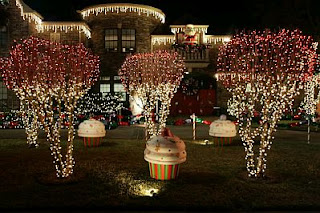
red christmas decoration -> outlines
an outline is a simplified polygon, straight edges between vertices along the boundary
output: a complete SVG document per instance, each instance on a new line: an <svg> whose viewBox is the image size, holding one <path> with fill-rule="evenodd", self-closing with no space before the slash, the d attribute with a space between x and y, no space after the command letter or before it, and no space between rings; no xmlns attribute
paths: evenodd
<svg viewBox="0 0 320 213"><path fill-rule="evenodd" d="M119 71L119 76L121 77L122 83L126 89L131 94L136 94L141 99L144 110L145 119L148 133L152 136L159 135L166 124L166 120L169 113L170 103L182 79L185 69L185 65L178 53L174 52L174 53L163 51L156 51L151 53L140 53L128 56ZM153 112L158 112L158 125L153 120ZM158 105L159 111L156 110Z"/></svg>
<svg viewBox="0 0 320 213"><path fill-rule="evenodd" d="M316 45L311 37L303 35L299 30L290 31L290 30L283 29L278 32L272 32L268 30L261 32L256 31L246 32L242 32L234 36L232 40L224 46L221 46L218 58L218 78L233 96L228 103L228 109L229 113L237 117L239 121L239 133L245 147L248 175L256 177L263 177L265 173L267 152L271 147L273 137L272 135L276 130L276 124L281 118L286 109L291 107L295 96L299 94L299 89L303 88L302 82L309 76L313 75L316 58ZM260 112L261 120L257 128L252 128L252 120L256 115L256 111ZM259 152L256 157L253 148L254 140L258 136L260 143Z"/></svg>
<svg viewBox="0 0 320 213"><path fill-rule="evenodd" d="M77 102L80 97L87 92L97 79L99 74L99 59L81 44L70 46L52 42L34 37L31 37L16 44L12 49L8 57L0 59L0 68L2 72L2 77L4 82L8 88L14 91L20 100L20 106L29 144L37 144L37 132L41 124L47 135L47 140L50 144L50 149L54 158L54 162L58 177L67 177L72 174L73 170L74 161L72 156L74 132L73 122L74 116L74 111ZM64 160L61 151L60 133L61 125L64 124L61 119L63 115L67 118L65 125L68 125L68 132L67 151Z"/></svg>

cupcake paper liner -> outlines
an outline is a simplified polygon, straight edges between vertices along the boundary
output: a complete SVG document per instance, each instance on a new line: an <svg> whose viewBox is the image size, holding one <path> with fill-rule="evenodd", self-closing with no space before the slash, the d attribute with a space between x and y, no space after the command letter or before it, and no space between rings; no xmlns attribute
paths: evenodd
<svg viewBox="0 0 320 213"><path fill-rule="evenodd" d="M214 144L218 144L217 145L221 144L223 146L225 144L229 144L229 146L232 142L233 138L231 137L214 137Z"/></svg>
<svg viewBox="0 0 320 213"><path fill-rule="evenodd" d="M103 138L101 137L83 137L84 146L87 147L98 147L101 143Z"/></svg>
<svg viewBox="0 0 320 213"><path fill-rule="evenodd" d="M158 180L167 180L176 179L178 176L179 172L180 164L170 165L157 164L151 163L149 162L150 177Z"/></svg>

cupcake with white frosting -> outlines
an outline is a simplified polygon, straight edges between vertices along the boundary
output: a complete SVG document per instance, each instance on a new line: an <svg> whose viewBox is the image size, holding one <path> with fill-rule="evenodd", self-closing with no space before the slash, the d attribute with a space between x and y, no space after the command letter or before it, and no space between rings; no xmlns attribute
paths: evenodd
<svg viewBox="0 0 320 213"><path fill-rule="evenodd" d="M83 137L84 145L85 146L91 147L92 146L99 146L101 143L103 138L106 134L105 125L101 122L92 118L88 119L90 120L86 120L81 123L80 124L78 128L78 135L79 137Z"/></svg>
<svg viewBox="0 0 320 213"><path fill-rule="evenodd" d="M161 135L155 136L150 139L146 144L146 148L144 152L144 158L148 163L149 161L150 176L158 180L168 180L177 178L179 173L180 164L186 161L186 150L185 143L178 137L173 135L170 130L166 128L163 131Z"/></svg>
<svg viewBox="0 0 320 213"><path fill-rule="evenodd" d="M231 144L233 137L235 137L237 133L236 126L234 123L229 120L226 119L226 115L221 115L219 119L211 123L209 131L209 135L214 137L214 142L221 143L221 144L226 143L227 143Z"/></svg>

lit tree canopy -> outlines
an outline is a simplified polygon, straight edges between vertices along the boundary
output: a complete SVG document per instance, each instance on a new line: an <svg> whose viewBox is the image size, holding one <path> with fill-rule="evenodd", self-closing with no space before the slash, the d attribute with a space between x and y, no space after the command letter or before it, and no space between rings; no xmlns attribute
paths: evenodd
<svg viewBox="0 0 320 213"><path fill-rule="evenodd" d="M226 46L221 46L218 58L218 80L232 93L232 97L228 103L228 110L230 114L236 116L239 121L239 133L243 142L246 151L247 169L250 176L260 177L265 175L267 150L271 147L273 137L272 134L276 129L276 124L280 119L285 109L292 106L295 96L299 94L298 90L302 88L303 81L313 74L316 55L316 46L311 37L303 35L299 30L290 31L284 29L277 32L272 32L267 30L263 32L252 31L248 33L244 32L237 34ZM261 120L257 128L252 128L252 120L255 111L261 112ZM257 163L255 163L253 146L255 137L260 141L259 153L257 157Z"/></svg>
<svg viewBox="0 0 320 213"><path fill-rule="evenodd" d="M147 126L150 135L158 135L165 126L166 119L169 113L170 102L180 83L183 77L183 74L185 70L185 66L183 61L177 53L172 53L164 51L157 51L152 53L142 53L128 56L119 71L122 82L127 91L131 93L136 93L143 103ZM156 107L157 103L161 103L159 114L159 125L157 128L152 119L152 112Z"/></svg>
<svg viewBox="0 0 320 213"><path fill-rule="evenodd" d="M46 132L56 167L58 177L68 177L73 171L74 160L72 156L74 132L73 123L74 113L74 109L79 98L86 93L97 79L99 74L99 59L91 53L81 44L72 46L59 44L33 37L30 37L15 45L11 50L8 58L1 59L0 64L3 80L9 89L12 89L20 99L20 108L25 118L24 123L29 143L36 144L37 135L37 131L41 123ZM60 139L61 119L63 114L66 114L67 119L70 124L68 128L68 137L66 157L63 161Z"/></svg>

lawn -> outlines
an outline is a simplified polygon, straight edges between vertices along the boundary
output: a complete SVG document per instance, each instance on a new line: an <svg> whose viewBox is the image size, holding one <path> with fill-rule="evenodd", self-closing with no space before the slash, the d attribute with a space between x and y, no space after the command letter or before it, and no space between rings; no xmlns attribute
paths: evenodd
<svg viewBox="0 0 320 213"><path fill-rule="evenodd" d="M106 138L100 148L84 148L80 139L76 137L74 152L76 163L73 179L63 183L55 181L53 177L54 171L48 145L43 138L39 149L28 149L24 139L0 139L0 208L7 210L67 210L71 209L86 210L174 210L178 211L193 210L294 210L320 210L320 133L312 133L312 141L310 145L306 144L306 133L299 131L282 130L277 132L275 141L268 157L267 179L257 181L247 178L245 169L244 150L238 138L229 146L220 147L213 145L201 145L193 143L189 140L185 140L187 148L187 162L181 165L179 179L172 181L158 181L150 179L147 162L143 160L144 141L133 139L118 139Z"/></svg>

